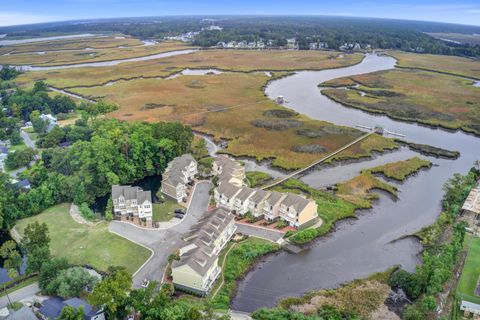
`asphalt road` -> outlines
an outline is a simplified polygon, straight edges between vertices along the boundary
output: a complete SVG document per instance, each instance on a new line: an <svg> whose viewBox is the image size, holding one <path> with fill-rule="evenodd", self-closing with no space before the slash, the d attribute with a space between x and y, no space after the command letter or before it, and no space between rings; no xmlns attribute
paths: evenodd
<svg viewBox="0 0 480 320"><path fill-rule="evenodd" d="M25 131L21 130L20 131L20 135L24 141L24 142L27 146L31 148L36 149L35 144L31 139L27 133Z"/></svg>
<svg viewBox="0 0 480 320"><path fill-rule="evenodd" d="M14 302L19 301L25 299L34 295L40 291L38 284L36 282L32 284L17 290L13 292L8 294L8 298L7 297L6 295L1 297L0 298L0 308L2 308L8 305L9 304L9 300L8 299L9 298L11 302Z"/></svg>
<svg viewBox="0 0 480 320"><path fill-rule="evenodd" d="M261 238L272 241L272 242L276 242L282 238L284 234L284 233L274 230L268 230L266 229L240 223L236 223L237 231L237 232L245 234L252 236Z"/></svg>
<svg viewBox="0 0 480 320"><path fill-rule="evenodd" d="M168 229L157 229L149 230L139 228L131 224L117 221L112 221L109 226L109 230L150 249L154 252L152 257L148 261L133 278L133 287L139 287L144 279L160 281L162 280L164 270L167 264L167 260L169 255L180 246L183 240L181 239L182 235L188 231L190 227L197 223L199 219L208 207L209 195L209 191L212 185L209 181L197 182L188 210L185 216L181 222Z"/></svg>

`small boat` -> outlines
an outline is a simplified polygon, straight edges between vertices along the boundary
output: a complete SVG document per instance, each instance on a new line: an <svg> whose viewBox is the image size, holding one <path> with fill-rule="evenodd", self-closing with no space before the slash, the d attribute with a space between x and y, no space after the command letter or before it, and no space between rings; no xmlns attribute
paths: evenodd
<svg viewBox="0 0 480 320"><path fill-rule="evenodd" d="M276 103L279 104L283 104L284 102L284 97L281 95L276 98Z"/></svg>

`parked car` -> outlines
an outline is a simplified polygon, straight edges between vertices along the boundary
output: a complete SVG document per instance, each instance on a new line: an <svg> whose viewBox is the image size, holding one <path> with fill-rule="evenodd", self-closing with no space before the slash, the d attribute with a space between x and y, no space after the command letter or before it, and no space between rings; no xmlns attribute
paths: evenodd
<svg viewBox="0 0 480 320"><path fill-rule="evenodd" d="M179 219L183 219L184 215L182 214L177 213L176 212L175 217Z"/></svg>
<svg viewBox="0 0 480 320"><path fill-rule="evenodd" d="M175 209L174 213L176 214L180 214L184 215L185 213L183 209Z"/></svg>

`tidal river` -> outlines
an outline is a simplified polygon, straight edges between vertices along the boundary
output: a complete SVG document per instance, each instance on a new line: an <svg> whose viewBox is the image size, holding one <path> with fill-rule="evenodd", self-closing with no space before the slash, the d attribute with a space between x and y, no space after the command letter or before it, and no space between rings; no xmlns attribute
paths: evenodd
<svg viewBox="0 0 480 320"><path fill-rule="evenodd" d="M420 173L399 185L399 198L396 202L386 195L382 195L371 210L359 212L357 220L347 220L336 224L335 232L315 242L305 251L297 255L282 253L268 258L247 275L239 284L237 293L232 303L232 309L242 311L252 311L260 307L274 307L280 298L301 295L312 290L335 287L342 283L366 277L375 272L382 271L399 263L405 270L414 271L416 264L421 262L419 257L422 247L415 238L409 237L397 240L403 236L411 234L434 222L441 210L442 184L456 172L465 173L472 166L474 161L480 159L480 138L459 131L453 132L392 120L387 117L375 115L343 106L322 95L317 85L332 79L394 68L396 61L392 58L370 54L358 65L339 69L298 72L291 76L271 82L266 88L266 94L273 99L280 95L284 96L286 101L285 106L313 118L352 127L358 124L368 126L381 125L390 131L405 134L406 140L462 152L458 160L449 160L430 158L433 163L438 165ZM361 164L353 164L315 171L302 178L311 185L322 186L324 181L333 182L332 174L341 180L343 175L351 175L353 171L372 166L370 161L366 161ZM399 160L415 154L403 148L398 153ZM396 162L395 152L390 157Z"/></svg>

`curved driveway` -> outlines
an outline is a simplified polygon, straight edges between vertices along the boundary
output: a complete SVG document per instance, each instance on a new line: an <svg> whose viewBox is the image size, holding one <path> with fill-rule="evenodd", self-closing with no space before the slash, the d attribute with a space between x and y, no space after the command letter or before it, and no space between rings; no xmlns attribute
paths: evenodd
<svg viewBox="0 0 480 320"><path fill-rule="evenodd" d="M189 230L191 226L197 223L203 212L207 211L209 199L209 191L212 186L211 182L207 181L201 181L196 184L189 207L183 220L179 223L167 229L142 229L128 223L116 221L112 221L109 226L110 231L130 240L146 247L153 251L153 254L143 267L134 274L133 281L134 287L139 287L144 279L161 281L163 276L169 254L179 247L182 241L181 236Z"/></svg>

